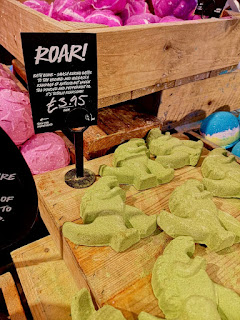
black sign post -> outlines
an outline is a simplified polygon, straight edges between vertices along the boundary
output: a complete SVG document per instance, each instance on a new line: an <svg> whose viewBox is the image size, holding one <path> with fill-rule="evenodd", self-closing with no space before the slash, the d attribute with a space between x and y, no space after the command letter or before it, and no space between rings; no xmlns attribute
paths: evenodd
<svg viewBox="0 0 240 320"><path fill-rule="evenodd" d="M83 168L83 132L88 126L97 124L97 55L96 34L78 33L22 33L21 36L31 104L35 131L37 133L67 128L74 133L76 160L76 168L74 177L69 178L71 182L66 178L66 183L75 188L80 188L90 185L82 181L90 181L85 176L85 172Z"/></svg>

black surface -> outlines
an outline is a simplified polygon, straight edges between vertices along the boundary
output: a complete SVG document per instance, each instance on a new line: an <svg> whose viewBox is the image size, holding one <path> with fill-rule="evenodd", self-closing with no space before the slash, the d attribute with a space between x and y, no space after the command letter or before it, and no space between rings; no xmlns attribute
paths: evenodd
<svg viewBox="0 0 240 320"><path fill-rule="evenodd" d="M4 151L0 158L0 236L0 252L6 250L25 236L32 228L37 217L37 193L34 181L31 172L19 150L6 133L0 127L0 136L1 146Z"/></svg>

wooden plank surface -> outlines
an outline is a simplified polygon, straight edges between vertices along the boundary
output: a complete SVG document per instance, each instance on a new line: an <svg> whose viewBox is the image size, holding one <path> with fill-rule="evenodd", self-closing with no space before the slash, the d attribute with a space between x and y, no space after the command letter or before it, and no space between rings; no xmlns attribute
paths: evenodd
<svg viewBox="0 0 240 320"><path fill-rule="evenodd" d="M38 191L40 212L43 219L75 280L79 286L89 286L98 305L111 304L121 310L128 320L137 319L137 315L142 309L156 316L162 316L161 310L157 307L157 301L152 292L150 281L152 268L156 259L161 253L170 239L164 232L142 240L137 244L122 253L117 253L108 247L93 247L77 246L61 236L61 227L65 221L81 222L79 215L80 202L85 190L73 190L64 183L64 175L72 167L68 167L41 175L35 176L35 180ZM174 180L170 183L140 192L129 186L122 186L127 193L126 203L137 207L149 215L158 213L164 209L168 210L168 203L169 197L174 188L190 178L202 179L199 166L208 152L205 148L203 154L197 167L187 167L176 170ZM212 280L233 289L240 294L240 263L239 259L240 245L236 244L230 249L220 253L211 252L203 247L197 245L197 253L205 257L209 264L207 269ZM214 199L220 209L228 212L240 220L240 199ZM112 154L104 157L88 161L84 166L97 173L100 164L112 164Z"/></svg>
<svg viewBox="0 0 240 320"><path fill-rule="evenodd" d="M9 316L11 320L27 320L25 313L20 300L19 295L12 276L11 273L7 272L7 273L0 275L0 290L2 291L3 295L5 301ZM1 314L0 317L1 319Z"/></svg>
<svg viewBox="0 0 240 320"><path fill-rule="evenodd" d="M238 109L240 105L240 70L237 70L230 73L221 75L200 81L190 83L177 87L165 90L162 93L157 117L158 117L163 128L163 129L168 130L177 126L192 122L195 122L203 119L212 113L219 110L232 111Z"/></svg>
<svg viewBox="0 0 240 320"><path fill-rule="evenodd" d="M70 303L73 296L78 290L76 285L73 279L59 253L50 236L44 238L29 244L14 251L11 254L14 263L32 314L34 319L35 320L71 320L70 309Z"/></svg>
<svg viewBox="0 0 240 320"><path fill-rule="evenodd" d="M239 61L240 47L236 44L240 43L240 16L234 16L231 20L219 19L210 19L161 24L155 24L144 26L131 26L107 28L81 28L81 23L79 29L66 23L56 21L23 5L15 0L2 0L0 10L1 21L0 28L0 43L23 63L20 36L20 32L92 32L97 34L98 70L98 93L100 99L122 94L162 83L237 64Z"/></svg>

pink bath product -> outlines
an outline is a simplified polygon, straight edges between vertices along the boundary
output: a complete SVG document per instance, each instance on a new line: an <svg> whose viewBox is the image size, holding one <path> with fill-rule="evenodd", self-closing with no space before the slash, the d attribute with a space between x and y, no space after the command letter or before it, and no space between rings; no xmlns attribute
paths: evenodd
<svg viewBox="0 0 240 320"><path fill-rule="evenodd" d="M9 78L7 79L12 79L12 76L7 72L3 69L0 69L0 77Z"/></svg>
<svg viewBox="0 0 240 320"><path fill-rule="evenodd" d="M88 16L85 20L86 23L91 23L102 24L107 25L111 27L120 26L122 26L122 22L120 17L116 16L111 10L95 10L92 14Z"/></svg>
<svg viewBox="0 0 240 320"><path fill-rule="evenodd" d="M162 18L161 18L160 22L162 23L169 22L175 22L184 21L181 19L177 18L173 16L166 16Z"/></svg>
<svg viewBox="0 0 240 320"><path fill-rule="evenodd" d="M63 10L59 18L60 18L60 20L70 21L75 22L83 22L85 21L84 17L80 14L74 11L72 7L68 8L67 8Z"/></svg>
<svg viewBox="0 0 240 320"><path fill-rule="evenodd" d="M95 9L98 10L110 10L115 13L120 13L125 8L127 1L128 0L92 0L92 4Z"/></svg>
<svg viewBox="0 0 240 320"><path fill-rule="evenodd" d="M4 69L1 63L0 64L0 70L4 70Z"/></svg>
<svg viewBox="0 0 240 320"><path fill-rule="evenodd" d="M46 1L38 0L28 0L23 3L23 4L33 9L46 15L49 15L50 6Z"/></svg>
<svg viewBox="0 0 240 320"><path fill-rule="evenodd" d="M0 125L3 129L10 137L17 146L23 143L28 139L34 134L34 130L30 102L28 96L24 93L6 89L2 89L4 90L0 90Z"/></svg>
<svg viewBox="0 0 240 320"><path fill-rule="evenodd" d="M15 82L11 79L4 77L0 76L0 90L5 89L16 91L22 92L21 91L21 90Z"/></svg>
<svg viewBox="0 0 240 320"><path fill-rule="evenodd" d="M148 5L144 0L127 0L127 3L125 7L121 13L120 12L120 16L123 22L124 25L126 22L131 16L146 13L150 13Z"/></svg>
<svg viewBox="0 0 240 320"><path fill-rule="evenodd" d="M63 11L73 6L76 2L76 0L55 0L53 3L52 13L52 17L55 19L60 20L64 20L64 18Z"/></svg>
<svg viewBox="0 0 240 320"><path fill-rule="evenodd" d="M170 16L172 15L178 18L185 20L187 20L190 13L195 9L197 2L196 0L152 0L152 2L155 14L160 17Z"/></svg>
<svg viewBox="0 0 240 320"><path fill-rule="evenodd" d="M87 0L83 1L79 1L72 5L71 9L75 12L80 15L84 18L85 18L94 12L95 10L92 5L90 0Z"/></svg>
<svg viewBox="0 0 240 320"><path fill-rule="evenodd" d="M146 13L144 14L132 16L127 20L125 25L139 25L146 24L159 23L161 19L157 16L150 13Z"/></svg>
<svg viewBox="0 0 240 320"><path fill-rule="evenodd" d="M29 140L25 142L21 149L21 152L31 171L33 175L38 174L57 169L64 167L68 165L70 161L70 156L67 148L62 138L57 135L57 134L49 132L33 135Z"/></svg>

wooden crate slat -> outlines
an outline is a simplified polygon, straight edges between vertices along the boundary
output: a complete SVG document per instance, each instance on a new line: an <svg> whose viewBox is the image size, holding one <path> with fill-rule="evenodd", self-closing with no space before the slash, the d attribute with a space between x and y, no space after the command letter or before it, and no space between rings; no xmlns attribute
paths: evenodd
<svg viewBox="0 0 240 320"><path fill-rule="evenodd" d="M5 301L9 315L11 320L27 320L24 310L22 306L16 286L12 276L11 273L7 272L7 273L0 275L0 288L2 291Z"/></svg>
<svg viewBox="0 0 240 320"><path fill-rule="evenodd" d="M161 102L159 106L158 115L157 115L164 130L168 130L177 126L192 122L195 122L203 119L212 113L219 110L232 111L238 109L240 105L240 88L239 84L240 80L240 70L236 70L236 71L200 81L198 81L181 86L169 89L163 91L161 97Z"/></svg>

